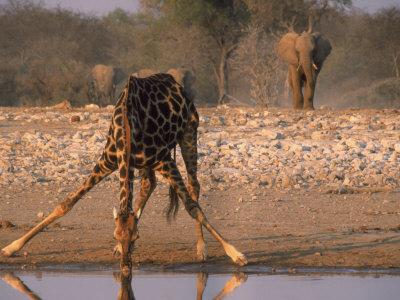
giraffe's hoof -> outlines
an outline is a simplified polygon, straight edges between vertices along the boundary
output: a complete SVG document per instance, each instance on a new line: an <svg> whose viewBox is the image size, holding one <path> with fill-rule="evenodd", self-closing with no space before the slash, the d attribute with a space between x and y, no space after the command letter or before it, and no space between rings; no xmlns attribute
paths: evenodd
<svg viewBox="0 0 400 300"><path fill-rule="evenodd" d="M200 262L205 262L207 260L207 256L206 253L197 253L197 257Z"/></svg>
<svg viewBox="0 0 400 300"><path fill-rule="evenodd" d="M12 257L15 252L16 251L11 251L8 249L7 248L9 247L6 247L1 250L1 255L4 257Z"/></svg>
<svg viewBox="0 0 400 300"><path fill-rule="evenodd" d="M224 249L225 250L227 255L231 258L234 263L239 265L242 266L246 265L248 263L246 258L245 255L240 252L233 246L229 244L225 244Z"/></svg>
<svg viewBox="0 0 400 300"><path fill-rule="evenodd" d="M128 277L130 276L132 271L130 266L121 266L121 275L124 277Z"/></svg>
<svg viewBox="0 0 400 300"><path fill-rule="evenodd" d="M113 250L113 256L116 257L120 257L121 253L122 253L120 247L120 245L116 245Z"/></svg>
<svg viewBox="0 0 400 300"><path fill-rule="evenodd" d="M241 253L236 257L236 258L234 262L240 266L244 266L247 265L248 262L245 256Z"/></svg>

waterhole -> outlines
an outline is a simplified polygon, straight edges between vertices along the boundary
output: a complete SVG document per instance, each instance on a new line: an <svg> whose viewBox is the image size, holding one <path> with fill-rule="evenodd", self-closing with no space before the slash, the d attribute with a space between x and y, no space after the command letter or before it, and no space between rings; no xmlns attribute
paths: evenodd
<svg viewBox="0 0 400 300"><path fill-rule="evenodd" d="M208 273L204 271L193 273L189 270L177 270L173 271L135 270L131 279L123 278L118 272L110 270L96 271L88 271L70 270L66 272L56 271L27 272L23 271L0 271L0 299L12 300L23 299L126 299L268 299L278 300L283 299L298 299L351 300L380 299L390 300L399 299L400 291L400 275L381 272L354 272L343 270L339 273L327 272L298 272L291 274L290 270L283 272L267 273L241 272L236 271L229 274Z"/></svg>

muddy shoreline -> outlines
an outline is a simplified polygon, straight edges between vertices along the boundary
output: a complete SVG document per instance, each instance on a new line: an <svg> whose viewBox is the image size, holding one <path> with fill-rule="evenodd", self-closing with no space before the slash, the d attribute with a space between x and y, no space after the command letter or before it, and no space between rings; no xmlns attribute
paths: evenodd
<svg viewBox="0 0 400 300"><path fill-rule="evenodd" d="M347 275L362 276L381 275L400 276L400 268L364 268L342 267L314 267L310 266L273 267L260 264L249 264L242 267L238 267L228 263L187 263L185 264L137 264L133 265L132 270L133 276L137 273L142 274L155 274L159 273L168 274L193 274L202 272L212 274L231 274L240 272L249 275L253 274L264 275ZM78 273L81 274L99 274L120 271L118 264L104 264L100 263L86 264L83 263L79 264L55 264L33 265L1 264L0 273L17 272L21 274L38 272L72 274Z"/></svg>
<svg viewBox="0 0 400 300"><path fill-rule="evenodd" d="M348 194L333 194L316 190L292 192L260 189L255 200L251 190L233 188L225 191L210 191L199 201L209 219L229 241L247 256L250 266L259 266L297 268L301 267L381 269L400 267L400 237L398 207L399 191L374 193ZM82 200L72 212L28 243L24 249L11 258L0 257L0 268L38 268L54 265L77 265L84 266L101 265L114 268L118 261L111 253L114 246L113 233L112 205L116 202L115 192L100 187L91 192L91 197ZM145 210L139 229L140 237L135 246L133 257L135 265L156 265L161 268L183 264L197 263L195 246L196 240L193 222L184 210L180 210L176 220L168 224L164 214L167 203L168 186L159 186ZM49 205L44 190L38 188L28 191L15 193L1 208L3 219L12 220L16 227L1 229L0 241L1 248L18 237L38 221L37 211L48 212L55 204ZM207 263L236 268L225 255L219 244L206 234L208 257ZM29 203L23 200L29 196Z"/></svg>

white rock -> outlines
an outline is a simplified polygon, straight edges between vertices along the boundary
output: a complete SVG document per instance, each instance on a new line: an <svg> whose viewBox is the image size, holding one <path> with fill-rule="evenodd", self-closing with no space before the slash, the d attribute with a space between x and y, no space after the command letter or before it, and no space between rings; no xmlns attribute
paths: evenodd
<svg viewBox="0 0 400 300"><path fill-rule="evenodd" d="M400 143L396 143L396 145L395 143L393 147L394 149L397 153L400 153Z"/></svg>
<svg viewBox="0 0 400 300"><path fill-rule="evenodd" d="M350 116L349 121L353 123L359 123L361 119L360 118L359 116Z"/></svg>
<svg viewBox="0 0 400 300"><path fill-rule="evenodd" d="M78 132L76 133L75 134L72 138L74 139L72 140L80 140L84 137L82 137L82 133Z"/></svg>
<svg viewBox="0 0 400 300"><path fill-rule="evenodd" d="M360 141L353 139L347 139L345 142L348 147L353 148L364 148L368 145L363 141Z"/></svg>
<svg viewBox="0 0 400 300"><path fill-rule="evenodd" d="M98 105L94 104L87 104L89 105L85 105L84 109L87 110L99 110L100 108Z"/></svg>
<svg viewBox="0 0 400 300"><path fill-rule="evenodd" d="M284 139L284 135L280 132L278 132L271 130L266 129L262 129L260 132L260 133L262 136L267 138L271 140Z"/></svg>

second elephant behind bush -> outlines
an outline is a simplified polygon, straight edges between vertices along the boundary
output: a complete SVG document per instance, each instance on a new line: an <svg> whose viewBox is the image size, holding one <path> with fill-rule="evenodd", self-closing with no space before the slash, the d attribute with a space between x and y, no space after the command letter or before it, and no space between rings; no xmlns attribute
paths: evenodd
<svg viewBox="0 0 400 300"><path fill-rule="evenodd" d="M121 82L126 79L127 75L124 71L120 68L99 64L94 66L89 75L88 83L87 96L90 103L95 103L101 106L104 106L110 104L114 104L115 100L116 86Z"/></svg>

